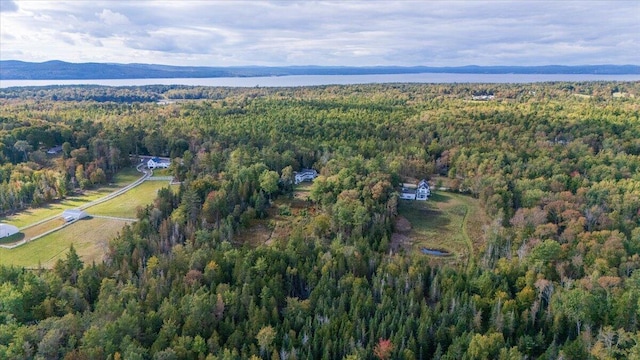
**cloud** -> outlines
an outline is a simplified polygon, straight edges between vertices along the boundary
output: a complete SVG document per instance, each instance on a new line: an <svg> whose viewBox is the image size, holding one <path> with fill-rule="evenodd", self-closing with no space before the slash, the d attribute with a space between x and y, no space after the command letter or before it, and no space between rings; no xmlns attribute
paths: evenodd
<svg viewBox="0 0 640 360"><path fill-rule="evenodd" d="M125 26L129 24L129 20L126 16L116 12L114 12L108 9L103 9L101 13L96 14L99 18L101 20L106 24L111 26L118 25Z"/></svg>
<svg viewBox="0 0 640 360"><path fill-rule="evenodd" d="M15 1L11 0L1 0L0 3L0 12L13 12L18 11L18 7Z"/></svg>
<svg viewBox="0 0 640 360"><path fill-rule="evenodd" d="M640 24L637 20L640 2L620 1L559 2L555 1L335 1L325 2L291 1L91 1L53 1L23 2L11 12L6 11L2 0L3 8L0 20L3 49L0 58L21 52L25 60L59 59L76 61L147 62L183 65L427 65L439 66L476 64L481 65L521 65L607 63L637 63L640 58Z"/></svg>

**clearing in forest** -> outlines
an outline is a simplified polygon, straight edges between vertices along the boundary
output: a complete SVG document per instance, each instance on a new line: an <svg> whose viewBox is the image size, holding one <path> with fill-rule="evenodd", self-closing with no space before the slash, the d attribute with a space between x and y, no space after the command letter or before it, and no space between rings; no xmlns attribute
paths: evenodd
<svg viewBox="0 0 640 360"><path fill-rule="evenodd" d="M115 237L126 223L125 221L97 218L88 218L77 221L62 229L13 249L0 248L0 264L20 266L31 268L37 268L39 264L44 268L51 268L59 258L65 258L71 244L73 244L78 254L86 264L101 261L106 252L109 240Z"/></svg>
<svg viewBox="0 0 640 360"><path fill-rule="evenodd" d="M146 181L111 199L85 209L88 214L95 217L77 221L46 235L41 235L66 224L60 216L63 210L88 204L128 185L140 178L140 173L132 169L127 169L117 175L114 183L55 204L50 204L41 208L31 209L7 218L2 221L23 227L28 226L12 237L3 240L0 244L9 245L24 240L29 242L12 249L0 248L0 264L22 266L34 268L40 265L45 268L52 267L57 259L65 256L72 242L84 262L100 261L106 252L108 241L114 237L130 219L136 219L137 209L152 203L161 188L168 186L166 181Z"/></svg>
<svg viewBox="0 0 640 360"><path fill-rule="evenodd" d="M391 248L400 249L423 256L431 256L422 254L423 249L433 249L449 252L450 256L441 258L461 264L475 261L475 255L484 242L482 227L491 221L480 206L477 200L465 195L443 192L437 192L428 201L400 201L398 208L399 216L397 231L393 236Z"/></svg>
<svg viewBox="0 0 640 360"><path fill-rule="evenodd" d="M139 185L120 195L110 200L85 209L88 214L93 215L127 218L136 218L138 208L143 207L152 203L156 197L159 190L170 185L166 182L162 181L145 181Z"/></svg>
<svg viewBox="0 0 640 360"><path fill-rule="evenodd" d="M142 175L133 168L128 168L122 170L116 175L112 184L103 186L96 189L84 191L81 195L73 196L67 198L61 201L49 204L36 208L24 210L14 215L4 217L0 217L0 222L10 224L22 228L43 220L60 214L67 209L77 208L99 199L139 179Z"/></svg>
<svg viewBox="0 0 640 360"><path fill-rule="evenodd" d="M249 226L236 235L235 240L240 243L253 246L266 245L270 245L276 240L285 240L290 236L294 228L302 228L307 221L308 217L313 214L313 208L309 199L312 182L304 182L294 186L293 197L281 196L273 201L271 205L267 210L268 215L266 219L255 219L251 220Z"/></svg>

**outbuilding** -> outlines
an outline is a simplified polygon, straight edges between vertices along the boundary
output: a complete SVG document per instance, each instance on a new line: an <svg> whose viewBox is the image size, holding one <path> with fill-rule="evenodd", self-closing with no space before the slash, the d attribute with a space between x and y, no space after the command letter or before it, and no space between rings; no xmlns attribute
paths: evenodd
<svg viewBox="0 0 640 360"><path fill-rule="evenodd" d="M79 209L70 209L63 211L62 216L66 222L70 222L78 220L87 217L88 215L87 213Z"/></svg>
<svg viewBox="0 0 640 360"><path fill-rule="evenodd" d="M4 224L0 223L0 238L8 237L18 233L18 228L15 226L7 224Z"/></svg>

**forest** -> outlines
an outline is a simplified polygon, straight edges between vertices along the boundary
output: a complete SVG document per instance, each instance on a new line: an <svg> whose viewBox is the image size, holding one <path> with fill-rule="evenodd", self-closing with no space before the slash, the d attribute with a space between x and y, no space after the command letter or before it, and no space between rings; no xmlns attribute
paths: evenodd
<svg viewBox="0 0 640 360"><path fill-rule="evenodd" d="M640 359L640 132L640 82L559 82L526 84L401 84L268 88L218 88L181 86L109 87L79 86L0 89L0 216L60 200L107 181L139 155L171 157L170 174L181 183L178 191L162 189L153 203L138 210L138 221L126 227L109 244L103 262L86 263L73 248L51 269L29 269L0 265L0 359L601 359ZM491 222L477 231L475 257L461 264L411 251L392 251L390 243L398 222L398 184L424 178L446 185L446 191L476 199ZM306 206L284 238L263 245L249 240L252 223L271 218L276 201L295 196L294 173L304 168L315 168L321 175L311 184ZM60 153L52 157L47 150L61 145ZM472 100L479 95L494 95L489 101Z"/></svg>

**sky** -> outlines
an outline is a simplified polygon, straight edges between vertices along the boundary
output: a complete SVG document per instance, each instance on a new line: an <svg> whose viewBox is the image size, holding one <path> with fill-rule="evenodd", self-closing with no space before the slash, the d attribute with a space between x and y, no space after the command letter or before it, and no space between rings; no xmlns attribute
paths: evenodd
<svg viewBox="0 0 640 360"><path fill-rule="evenodd" d="M258 65L265 66L310 65L339 66L386 66L543 65L640 64L640 0L598 1L437 1L381 0L359 1L183 1L119 0L103 1L86 0L64 1L25 0L0 0L0 60L89 62L146 63L173 65L230 66Z"/></svg>

